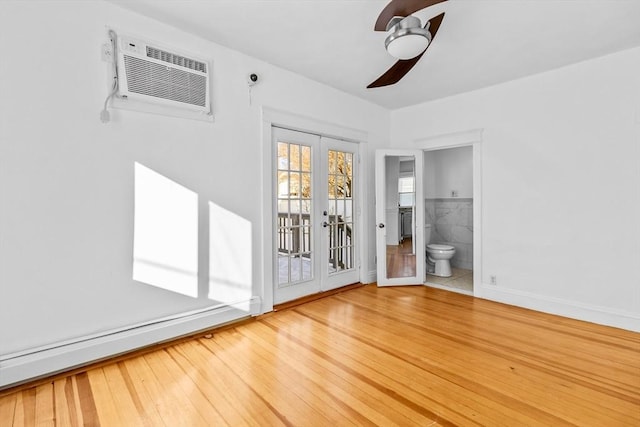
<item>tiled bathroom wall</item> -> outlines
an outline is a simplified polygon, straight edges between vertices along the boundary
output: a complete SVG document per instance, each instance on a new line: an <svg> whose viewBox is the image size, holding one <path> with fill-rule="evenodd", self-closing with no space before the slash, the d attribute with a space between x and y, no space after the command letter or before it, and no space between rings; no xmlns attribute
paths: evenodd
<svg viewBox="0 0 640 427"><path fill-rule="evenodd" d="M425 201L425 222L432 225L430 243L436 243L450 245L456 247L456 253L451 261L451 265L458 268L473 269L473 198L427 198Z"/></svg>

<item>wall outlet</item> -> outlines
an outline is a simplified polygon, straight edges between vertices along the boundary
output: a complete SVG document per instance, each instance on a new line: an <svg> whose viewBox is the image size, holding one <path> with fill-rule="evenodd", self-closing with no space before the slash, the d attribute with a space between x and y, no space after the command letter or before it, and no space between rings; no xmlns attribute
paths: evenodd
<svg viewBox="0 0 640 427"><path fill-rule="evenodd" d="M497 284L497 276L493 275L491 275L490 278L490 284L496 286Z"/></svg>

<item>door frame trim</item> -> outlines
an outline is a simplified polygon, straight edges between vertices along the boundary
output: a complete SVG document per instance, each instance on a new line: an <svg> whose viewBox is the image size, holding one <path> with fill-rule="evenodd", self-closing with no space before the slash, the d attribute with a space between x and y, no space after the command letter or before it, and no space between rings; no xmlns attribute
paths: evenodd
<svg viewBox="0 0 640 427"><path fill-rule="evenodd" d="M260 240L262 255L260 259L260 270L262 274L262 281L258 292L262 302L260 312L265 313L273 311L274 299L274 283L275 279L273 251L273 215L272 210L274 181L273 166L273 159L272 127L278 127L346 141L358 144L359 170L360 176L357 181L356 188L360 195L359 202L355 208L358 216L358 237L356 243L360 248L358 257L359 277L361 282L366 283L369 268L366 256L369 238L365 233L367 216L363 213L363 207L367 205L367 196L364 186L363 172L366 168L367 156L367 145L370 136L366 131L347 127L334 123L323 121L272 107L262 106L261 111L262 130L261 134L262 178L262 230Z"/></svg>
<svg viewBox="0 0 640 427"><path fill-rule="evenodd" d="M468 146L472 146L473 170L473 246L473 296L478 297L482 297L482 191L482 147L484 128L479 128L463 131L436 135L414 139L413 144L415 148L425 151L430 151Z"/></svg>

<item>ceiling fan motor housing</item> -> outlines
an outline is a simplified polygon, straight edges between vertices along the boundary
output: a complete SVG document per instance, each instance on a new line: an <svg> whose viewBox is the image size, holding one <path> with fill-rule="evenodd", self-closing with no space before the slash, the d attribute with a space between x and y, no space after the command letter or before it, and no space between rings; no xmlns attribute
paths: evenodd
<svg viewBox="0 0 640 427"><path fill-rule="evenodd" d="M419 19L414 16L409 16L405 17L394 17L388 24L387 29L392 31L385 40L385 46L388 52L394 57L402 60L414 58L423 52L428 46L432 38L431 33L428 31L429 23L423 28Z"/></svg>

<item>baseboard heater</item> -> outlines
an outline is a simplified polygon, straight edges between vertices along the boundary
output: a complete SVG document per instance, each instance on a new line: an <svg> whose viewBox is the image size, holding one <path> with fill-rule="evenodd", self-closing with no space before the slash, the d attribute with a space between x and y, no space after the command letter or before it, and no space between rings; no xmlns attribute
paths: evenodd
<svg viewBox="0 0 640 427"><path fill-rule="evenodd" d="M249 300L230 304L225 303L129 326L40 347L4 355L0 355L0 389L12 387L31 381L109 358L141 348L171 340L243 318L258 315L260 311L261 301L259 297L253 297Z"/></svg>

